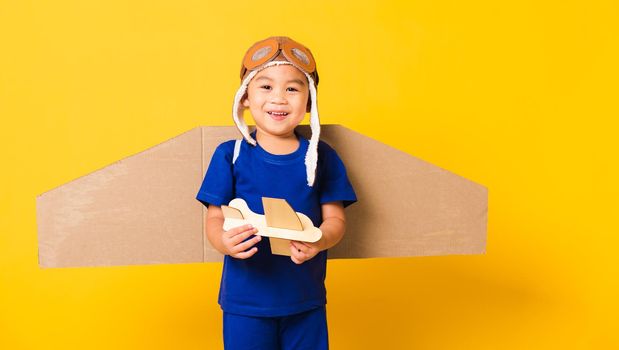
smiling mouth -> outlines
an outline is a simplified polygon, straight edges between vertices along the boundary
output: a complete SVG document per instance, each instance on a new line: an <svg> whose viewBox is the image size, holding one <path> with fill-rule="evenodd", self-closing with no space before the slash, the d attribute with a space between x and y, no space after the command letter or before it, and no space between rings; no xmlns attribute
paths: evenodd
<svg viewBox="0 0 619 350"><path fill-rule="evenodd" d="M275 120L280 121L285 119L289 113L285 112L276 112L268 111L270 112L266 112Z"/></svg>

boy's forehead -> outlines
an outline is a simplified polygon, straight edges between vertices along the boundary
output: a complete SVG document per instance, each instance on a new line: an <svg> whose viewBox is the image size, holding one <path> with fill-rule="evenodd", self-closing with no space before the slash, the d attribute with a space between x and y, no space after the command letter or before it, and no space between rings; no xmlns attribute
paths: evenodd
<svg viewBox="0 0 619 350"><path fill-rule="evenodd" d="M252 80L255 81L261 80L266 81L271 80L284 80L287 82L297 82L304 86L307 82L307 78L304 73L295 67L291 65L286 64L284 65L279 65L268 67L259 71Z"/></svg>

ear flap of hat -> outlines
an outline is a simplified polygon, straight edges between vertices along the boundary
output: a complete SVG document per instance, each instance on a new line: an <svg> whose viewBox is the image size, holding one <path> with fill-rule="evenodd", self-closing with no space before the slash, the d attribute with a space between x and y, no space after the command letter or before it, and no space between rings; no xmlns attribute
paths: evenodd
<svg viewBox="0 0 619 350"><path fill-rule="evenodd" d="M317 105L317 94L314 82L310 75L306 73L309 83L311 104L310 117L310 127L312 132L305 160L307 180L308 182L308 186L312 187L315 181L318 153L317 151L320 134L320 123Z"/></svg>
<svg viewBox="0 0 619 350"><path fill-rule="evenodd" d="M243 81L236 93L233 105L233 118L236 125L246 141L251 144L255 146L257 142L250 135L248 127L243 117L244 107L241 101L245 94L250 80L254 77L257 71L251 71Z"/></svg>

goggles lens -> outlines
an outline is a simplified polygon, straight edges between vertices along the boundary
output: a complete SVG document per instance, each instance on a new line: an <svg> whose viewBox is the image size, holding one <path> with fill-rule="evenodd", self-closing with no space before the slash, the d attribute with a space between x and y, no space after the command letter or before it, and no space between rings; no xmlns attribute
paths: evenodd
<svg viewBox="0 0 619 350"><path fill-rule="evenodd" d="M295 57L300 61L304 63L302 64L308 65L310 64L310 60L308 56L303 52L300 50L296 48L292 48L291 51L294 57Z"/></svg>
<svg viewBox="0 0 619 350"><path fill-rule="evenodd" d="M262 59L269 54L272 50L273 49L269 46L265 47L263 47L259 49L252 55L251 60L254 62L258 61Z"/></svg>
<svg viewBox="0 0 619 350"><path fill-rule="evenodd" d="M277 53L279 47L279 43L275 40L270 38L259 42L253 45L247 52L243 60L243 67L249 70L252 70L261 65L267 62L273 58Z"/></svg>

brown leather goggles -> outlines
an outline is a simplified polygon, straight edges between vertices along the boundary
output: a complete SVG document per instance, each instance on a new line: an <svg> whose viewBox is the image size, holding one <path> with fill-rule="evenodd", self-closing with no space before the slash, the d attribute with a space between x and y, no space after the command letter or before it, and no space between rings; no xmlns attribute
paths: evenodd
<svg viewBox="0 0 619 350"><path fill-rule="evenodd" d="M284 59L292 63L306 73L312 76L316 87L318 83L318 75L316 67L316 63L309 49L288 37L282 36L273 36L254 44L246 53L243 59L240 75L242 81L248 73L266 63L274 60L279 57Z"/></svg>

